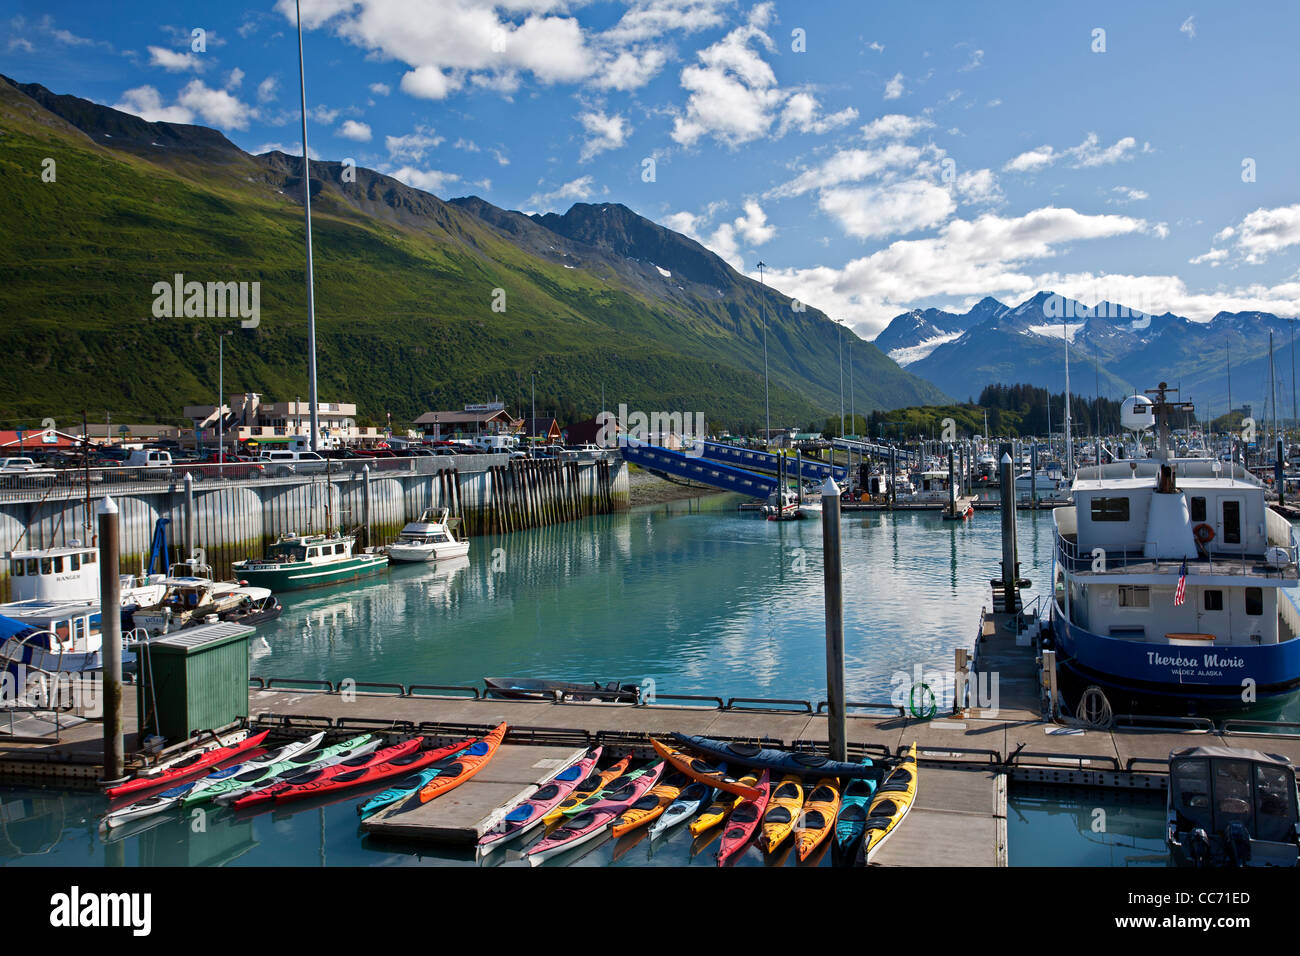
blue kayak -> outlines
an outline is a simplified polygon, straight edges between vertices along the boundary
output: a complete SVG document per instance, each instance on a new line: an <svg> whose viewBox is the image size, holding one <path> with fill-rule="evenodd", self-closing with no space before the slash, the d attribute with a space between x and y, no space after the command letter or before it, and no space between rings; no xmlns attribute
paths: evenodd
<svg viewBox="0 0 1300 956"><path fill-rule="evenodd" d="M704 754L716 762L725 761L758 770L768 770L772 775L787 774L817 778L828 776L850 779L873 778L879 774L870 764L835 761L815 752L777 750L750 743L721 741L712 738L675 733L671 736L681 744Z"/></svg>
<svg viewBox="0 0 1300 956"><path fill-rule="evenodd" d="M445 770L458 756L476 752L475 748L487 749L480 741L422 770L407 776L399 781L393 786L374 796L364 803L357 806L357 812L364 818L391 804L399 801L422 788Z"/></svg>
<svg viewBox="0 0 1300 956"><path fill-rule="evenodd" d="M851 780L845 788L843 793L835 831L835 848L841 859L850 860L855 858L857 849L864 835L868 816L868 809L877 787L878 781L875 777ZM871 766L871 758L865 758L863 762L864 766Z"/></svg>

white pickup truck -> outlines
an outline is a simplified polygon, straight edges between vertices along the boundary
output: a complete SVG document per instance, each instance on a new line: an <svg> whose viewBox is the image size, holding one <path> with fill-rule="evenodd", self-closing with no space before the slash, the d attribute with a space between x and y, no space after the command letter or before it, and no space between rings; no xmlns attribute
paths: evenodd
<svg viewBox="0 0 1300 956"><path fill-rule="evenodd" d="M297 451L276 450L261 452L256 460L264 466L268 475L282 477L297 474L310 474L325 473L328 467L328 461L319 454L311 451Z"/></svg>
<svg viewBox="0 0 1300 956"><path fill-rule="evenodd" d="M55 476L55 472L38 464L32 459L28 457L8 457L0 459L0 480L12 487L16 484L24 485L53 480Z"/></svg>

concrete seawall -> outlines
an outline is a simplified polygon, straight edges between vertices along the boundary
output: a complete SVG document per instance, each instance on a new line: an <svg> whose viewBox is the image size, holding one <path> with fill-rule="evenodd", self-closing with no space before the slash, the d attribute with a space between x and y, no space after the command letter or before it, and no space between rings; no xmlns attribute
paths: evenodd
<svg viewBox="0 0 1300 956"><path fill-rule="evenodd" d="M619 458L511 461L504 454L426 459L387 459L369 473L349 460L347 469L336 473L247 480L207 478L193 482L194 529L187 528L184 480L91 484L87 497L86 484L7 495L0 502L0 552L65 545L75 540L87 541L87 499L93 528L95 508L110 493L121 510L122 573L139 572L147 561L156 519L169 516L171 554L183 553L190 534L218 575L229 575L231 561L262 555L267 544L285 532L320 532L341 527L359 532L359 545L385 545L426 508L445 507L462 519L463 534L476 535L506 533L628 508L629 492L627 465ZM0 564L0 598L10 598L9 569Z"/></svg>

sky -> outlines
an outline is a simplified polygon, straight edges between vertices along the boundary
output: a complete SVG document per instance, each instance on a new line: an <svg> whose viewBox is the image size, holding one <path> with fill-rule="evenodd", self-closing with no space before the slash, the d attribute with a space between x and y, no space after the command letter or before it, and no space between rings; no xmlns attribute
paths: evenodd
<svg viewBox="0 0 1300 956"><path fill-rule="evenodd" d="M1040 290L1206 321L1222 310L1300 315L1300 131L1298 127L1300 3L1153 3L1141 4L750 2L743 0L301 0L310 153L315 158L353 161L445 198L470 194L523 212L563 211L576 202L615 202L698 240L741 271L770 284L872 338L899 312L931 306L963 311L987 294L1014 305ZM129 3L0 0L0 73L142 116L215 127L248 152L303 152L294 0L133 0Z"/></svg>

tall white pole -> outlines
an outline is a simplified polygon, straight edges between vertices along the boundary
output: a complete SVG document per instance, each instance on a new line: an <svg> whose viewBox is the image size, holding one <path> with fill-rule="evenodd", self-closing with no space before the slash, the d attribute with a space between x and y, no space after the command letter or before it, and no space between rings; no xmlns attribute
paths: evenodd
<svg viewBox="0 0 1300 956"><path fill-rule="evenodd" d="M840 436L843 440L846 434L845 423L845 411L843 389L843 340L842 336L843 326L837 321L837 340L839 356L839 373L840 383L839 388L841 420L841 429Z"/></svg>
<svg viewBox="0 0 1300 956"><path fill-rule="evenodd" d="M224 367L224 334L219 333L219 381L217 410L218 420L218 474L220 478L220 466L224 461L224 405L223 401L224 387L223 371Z"/></svg>
<svg viewBox="0 0 1300 956"><path fill-rule="evenodd" d="M767 448L770 441L770 404L768 378L767 329L765 311L765 285L763 277L764 263L760 261L757 266L760 273L761 297L761 305L763 329L764 372L765 382L765 425L764 448Z"/></svg>
<svg viewBox="0 0 1300 956"><path fill-rule="evenodd" d="M1065 344L1065 421L1064 430L1065 452L1066 459L1064 473L1066 477L1072 477L1073 468L1070 403L1069 358L1069 347L1068 320L1063 320L1063 328Z"/></svg>
<svg viewBox="0 0 1300 956"><path fill-rule="evenodd" d="M300 5L300 0L295 0L300 64L300 81L302 124L303 178L306 249L306 277L308 324L308 355L311 451L318 451L319 434L314 293L311 222L309 157L307 131L307 114Z"/></svg>

